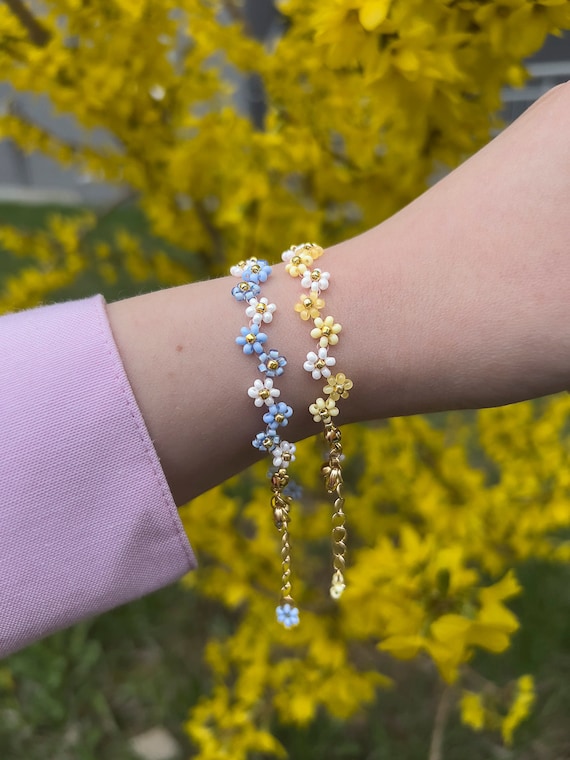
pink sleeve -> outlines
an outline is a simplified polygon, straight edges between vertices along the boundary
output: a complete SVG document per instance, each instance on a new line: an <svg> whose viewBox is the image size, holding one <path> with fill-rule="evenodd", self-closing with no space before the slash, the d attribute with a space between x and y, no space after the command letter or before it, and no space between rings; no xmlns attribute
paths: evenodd
<svg viewBox="0 0 570 760"><path fill-rule="evenodd" d="M173 582L196 565L158 458L136 402L111 333L103 297L97 296L83 300L53 305L0 317L0 656L4 656L52 632L143 595Z"/></svg>

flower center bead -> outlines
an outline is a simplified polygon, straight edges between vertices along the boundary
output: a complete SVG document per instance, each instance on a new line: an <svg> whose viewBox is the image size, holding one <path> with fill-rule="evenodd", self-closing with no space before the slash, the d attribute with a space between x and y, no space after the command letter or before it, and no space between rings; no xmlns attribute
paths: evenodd
<svg viewBox="0 0 570 760"><path fill-rule="evenodd" d="M301 265L301 257L297 255L297 256L292 257L291 262L293 265L298 266L300 263Z"/></svg>
<svg viewBox="0 0 570 760"><path fill-rule="evenodd" d="M326 363L324 359L318 359L315 363L315 368L320 369L324 368L326 365Z"/></svg>
<svg viewBox="0 0 570 760"><path fill-rule="evenodd" d="M238 286L241 291L244 292L248 291L249 289L249 283L244 281L241 281Z"/></svg>
<svg viewBox="0 0 570 760"><path fill-rule="evenodd" d="M263 441L263 446L266 448L270 448L272 444L272 439L268 437L266 437Z"/></svg>
<svg viewBox="0 0 570 760"><path fill-rule="evenodd" d="M256 339L256 337L253 333L249 333L245 338L245 339L247 342L247 343L251 344L255 343Z"/></svg>
<svg viewBox="0 0 570 760"><path fill-rule="evenodd" d="M259 273L261 269L260 265L259 264L255 264L251 266L251 271L254 273Z"/></svg>
<svg viewBox="0 0 570 760"><path fill-rule="evenodd" d="M309 298L305 298L303 302L303 305L307 308L311 307L312 305L312 300Z"/></svg>
<svg viewBox="0 0 570 760"><path fill-rule="evenodd" d="M270 396L270 392L268 389L264 388L259 393L259 397L265 400L266 399Z"/></svg>
<svg viewBox="0 0 570 760"><path fill-rule="evenodd" d="M274 359L270 359L267 364L267 365L270 370L274 370L278 369L279 365L278 361Z"/></svg>
<svg viewBox="0 0 570 760"><path fill-rule="evenodd" d="M275 421L279 423L283 422L283 421L285 418L283 414L279 413L275 415Z"/></svg>
<svg viewBox="0 0 570 760"><path fill-rule="evenodd" d="M322 327L321 332L323 336L329 336L331 332L331 328L328 326L326 325Z"/></svg>
<svg viewBox="0 0 570 760"><path fill-rule="evenodd" d="M265 312L267 307L266 306L264 303L258 303L256 307L256 311L259 313L263 313Z"/></svg>
<svg viewBox="0 0 570 760"><path fill-rule="evenodd" d="M291 454L287 452L283 452L282 455L282 459L285 461L290 461L291 457Z"/></svg>
<svg viewBox="0 0 570 760"><path fill-rule="evenodd" d="M319 269L315 269L311 274L311 278L313 281L317 281L319 280L321 276L321 272Z"/></svg>

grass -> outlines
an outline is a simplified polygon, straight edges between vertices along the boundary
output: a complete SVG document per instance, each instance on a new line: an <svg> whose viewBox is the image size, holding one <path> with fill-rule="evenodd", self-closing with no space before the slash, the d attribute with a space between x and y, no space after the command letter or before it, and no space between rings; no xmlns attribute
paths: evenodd
<svg viewBox="0 0 570 760"><path fill-rule="evenodd" d="M221 609L176 585L48 638L0 663L0 759L14 760L134 760L128 739L154 726L163 726L179 741L181 758L195 754L181 727L189 709L211 687L202 656L206 640L228 626ZM443 760L568 760L570 756L570 568L536 563L520 569L525 593L512 604L523 625L510 650L499 658L481 654L474 665L496 683L504 683L528 671L535 675L539 685L539 700L533 716L521 729L512 751L502 748L487 735L478 735L461 725L456 711L452 711L445 735ZM421 662L408 664L386 659L386 669L399 683L393 690L380 692L374 706L345 724L323 715L304 729L275 725L275 731L294 759L331 760L426 760L440 688L432 668ZM100 240L110 240L120 225L143 237L150 245L158 244L148 230L142 215L135 207L125 207L107 216L93 235ZM52 207L26 208L0 204L0 223L39 230L50 213L74 213L70 210ZM101 291L110 300L135 293L133 286L122 282L113 290L94 280L80 282L64 297L80 297ZM5 256L0 257L0 277L9 273L18 265Z"/></svg>

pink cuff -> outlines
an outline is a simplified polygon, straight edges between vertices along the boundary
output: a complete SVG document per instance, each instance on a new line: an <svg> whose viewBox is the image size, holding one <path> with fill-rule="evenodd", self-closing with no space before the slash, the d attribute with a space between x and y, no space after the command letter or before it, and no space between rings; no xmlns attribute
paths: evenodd
<svg viewBox="0 0 570 760"><path fill-rule="evenodd" d="M52 305L0 317L0 656L4 656L52 632L156 590L180 578L196 564L157 455L136 402L111 332L102 296Z"/></svg>

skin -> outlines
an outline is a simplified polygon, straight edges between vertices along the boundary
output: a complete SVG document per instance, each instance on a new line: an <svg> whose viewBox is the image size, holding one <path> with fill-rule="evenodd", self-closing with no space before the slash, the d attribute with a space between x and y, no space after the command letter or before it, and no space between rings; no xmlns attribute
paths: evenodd
<svg viewBox="0 0 570 760"><path fill-rule="evenodd" d="M339 402L341 423L440 410L497 406L569 389L570 385L570 89L570 82L550 91L486 147L396 215L366 233L328 249L317 265L332 274L323 317L331 313L343 326L339 344L330 353L337 358L336 371L344 371L355 383L349 399ZM245 322L244 307L229 295L237 279L229 277L169 289L108 304L109 319L127 373L178 506L251 464L259 457L250 440L265 427L246 390L259 375L250 356L246 358L233 342ZM316 343L309 335L312 322L303 322L292 308L303 290L278 264L261 292L278 306L273 322L267 326L268 343L288 358L288 367L276 385L295 412L287 429L287 440L296 441L320 431L306 409L323 390L301 366ZM305 241L276 241L276 251Z"/></svg>

